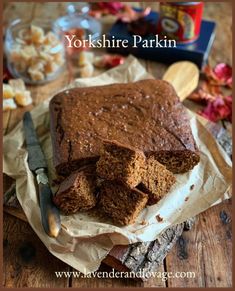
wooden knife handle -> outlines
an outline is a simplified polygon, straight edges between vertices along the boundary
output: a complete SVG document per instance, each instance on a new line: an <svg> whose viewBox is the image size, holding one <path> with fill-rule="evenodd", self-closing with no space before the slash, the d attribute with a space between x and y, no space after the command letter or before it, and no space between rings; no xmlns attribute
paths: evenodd
<svg viewBox="0 0 235 291"><path fill-rule="evenodd" d="M50 237L57 237L61 228L60 214L58 209L54 204L52 200L52 193L49 185L40 183L38 184L39 188L39 198L40 202L41 218L42 224L45 231Z"/></svg>
<svg viewBox="0 0 235 291"><path fill-rule="evenodd" d="M60 214L58 209L53 202L52 199L53 193L52 195L51 189L49 185L48 179L44 168L39 169L35 171L38 185L41 216L42 225L46 233L51 237L57 237L61 228Z"/></svg>

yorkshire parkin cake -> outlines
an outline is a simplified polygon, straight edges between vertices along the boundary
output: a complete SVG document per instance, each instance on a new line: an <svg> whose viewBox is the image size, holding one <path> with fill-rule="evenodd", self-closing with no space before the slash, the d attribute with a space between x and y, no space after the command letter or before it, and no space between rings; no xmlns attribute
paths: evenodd
<svg viewBox="0 0 235 291"><path fill-rule="evenodd" d="M156 159L174 173L183 173L193 168L199 161L199 154L191 130L188 116L186 110L180 101L174 89L168 82L161 80L154 80L150 79L126 84L116 84L101 86L69 89L58 94L51 100L50 105L51 135L52 139L54 163L58 174L67 175L72 171L87 163L97 161L100 155L102 144L102 139L115 140L133 147L144 152L146 156L154 155Z"/></svg>

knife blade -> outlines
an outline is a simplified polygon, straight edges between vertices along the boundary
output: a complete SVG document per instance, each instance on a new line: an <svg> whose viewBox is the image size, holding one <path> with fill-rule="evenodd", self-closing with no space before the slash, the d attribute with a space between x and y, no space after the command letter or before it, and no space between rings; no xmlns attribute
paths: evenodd
<svg viewBox="0 0 235 291"><path fill-rule="evenodd" d="M51 237L57 237L61 228L61 224L59 210L54 204L52 200L52 192L50 188L48 179L47 174L47 163L38 139L30 112L25 112L23 119L23 125L26 141L26 146L28 153L28 164L30 169L36 177L37 184L38 184L41 219L42 225L46 233Z"/></svg>

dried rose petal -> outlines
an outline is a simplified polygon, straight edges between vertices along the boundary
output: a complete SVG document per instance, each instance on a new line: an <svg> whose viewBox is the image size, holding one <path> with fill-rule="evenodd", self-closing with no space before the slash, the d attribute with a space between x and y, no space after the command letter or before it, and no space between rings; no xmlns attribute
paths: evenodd
<svg viewBox="0 0 235 291"><path fill-rule="evenodd" d="M201 103L206 104L209 102L214 100L218 97L223 98L221 87L217 85L215 85L207 81L204 81L200 83L200 87L189 96L188 98L193 101Z"/></svg>
<svg viewBox="0 0 235 291"><path fill-rule="evenodd" d="M109 54L98 57L97 57L94 63L95 66L101 68L112 68L124 63L124 58L123 56L115 55L107 55Z"/></svg>
<svg viewBox="0 0 235 291"><path fill-rule="evenodd" d="M217 78L227 84L229 79L229 82L233 81L232 80L232 67L224 63L219 63L221 64L216 65L214 69L213 70Z"/></svg>
<svg viewBox="0 0 235 291"><path fill-rule="evenodd" d="M204 66L203 71L207 78L215 78L216 77L213 71L213 70L210 65L205 65L205 68Z"/></svg>
<svg viewBox="0 0 235 291"><path fill-rule="evenodd" d="M124 4L120 2L100 2L96 3L92 3L91 8L89 12L89 15L95 17L95 18L99 18L103 15L107 15L109 14L118 16L116 17L123 22L129 23L133 21L135 21L146 16L151 12L151 8L149 7L145 8L144 10L138 11L134 10L130 5Z"/></svg>
<svg viewBox="0 0 235 291"><path fill-rule="evenodd" d="M98 2L96 3L92 3L91 9L89 12L90 15L94 17L99 18L103 15L109 15L107 14L116 15L121 10L123 9L125 5L123 3L119 2Z"/></svg>
<svg viewBox="0 0 235 291"><path fill-rule="evenodd" d="M204 72L206 77L205 81L201 83L199 89L192 93L188 98L194 101L206 104L206 107L197 113L214 122L225 119L232 122L232 95L224 96L222 89L222 86L232 87L232 68L228 65L224 63L220 63L213 69L208 65L204 67Z"/></svg>
<svg viewBox="0 0 235 291"><path fill-rule="evenodd" d="M222 95L222 93L220 87L218 86L213 85L207 81L205 81L201 83L199 89L198 89L191 94L188 98L189 99L193 101L206 104L211 101L215 100L217 97Z"/></svg>
<svg viewBox="0 0 235 291"><path fill-rule="evenodd" d="M198 112L200 115L214 122L216 122L220 120L227 119L231 121L232 113L232 102L230 96L227 96L227 100L224 98L219 97L214 100L214 101L208 103L208 105L202 110Z"/></svg>
<svg viewBox="0 0 235 291"><path fill-rule="evenodd" d="M228 95L230 96L225 96L224 99L226 102L228 104L232 106L232 95Z"/></svg>
<svg viewBox="0 0 235 291"><path fill-rule="evenodd" d="M201 84L202 89L212 95L217 95L222 94L221 88L220 87L213 84L207 81L206 82L202 82L202 86Z"/></svg>
<svg viewBox="0 0 235 291"><path fill-rule="evenodd" d="M232 87L232 77L231 77L227 79L227 84L231 89Z"/></svg>
<svg viewBox="0 0 235 291"><path fill-rule="evenodd" d="M100 8L107 11L111 14L116 15L122 8L123 10L124 4L120 2L119 2L99 2L97 3Z"/></svg>
<svg viewBox="0 0 235 291"><path fill-rule="evenodd" d="M196 92L192 93L189 97L190 100L201 103L206 103L207 105L207 102L212 101L216 98L215 96L211 94L200 88Z"/></svg>
<svg viewBox="0 0 235 291"><path fill-rule="evenodd" d="M218 63L220 64L216 65L214 69L213 69L208 65L204 67L204 72L209 82L217 86L227 86L232 87L232 67L224 63Z"/></svg>
<svg viewBox="0 0 235 291"><path fill-rule="evenodd" d="M107 65L107 66L111 68L115 67L124 63L124 58L121 56L114 56L110 57L106 59Z"/></svg>
<svg viewBox="0 0 235 291"><path fill-rule="evenodd" d="M228 119L231 123L232 121L232 95L231 95L224 97L224 100L228 107L231 108L231 111L229 115L228 114Z"/></svg>

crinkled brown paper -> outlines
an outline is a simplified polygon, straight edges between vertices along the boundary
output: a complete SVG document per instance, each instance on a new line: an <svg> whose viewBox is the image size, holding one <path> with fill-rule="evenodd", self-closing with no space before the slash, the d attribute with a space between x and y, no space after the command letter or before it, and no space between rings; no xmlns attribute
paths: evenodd
<svg viewBox="0 0 235 291"><path fill-rule="evenodd" d="M27 152L25 148L22 122L19 123L13 131L4 137L4 159L3 168L5 173L16 180L16 186L17 196L31 226L51 253L76 269L84 273L95 271L115 244L127 244L154 240L163 231L174 224L180 223L198 214L226 197L226 193L231 185L232 177L231 162L220 146L202 124L204 120L190 112L192 131L200 151L201 161L193 170L185 174L177 175L177 182L171 191L158 204L145 208L139 216L135 224L124 227L118 227L112 224L109 220L105 220L90 214L84 213L61 217L63 227L57 239L49 238L43 230L40 220L40 213L34 176L28 168L27 159ZM124 64L94 78L78 79L74 82L73 87L91 86L123 82L130 82L148 78L152 78L135 58L129 57ZM48 99L32 110L32 115L42 147L48 162L50 179L52 179L55 175L52 163L52 149L49 128ZM163 222L157 222L156 215L163 217ZM140 224L143 220L148 221L146 225ZM191 185L195 185L194 189L190 190Z"/></svg>

